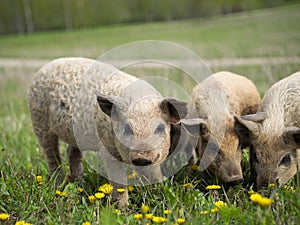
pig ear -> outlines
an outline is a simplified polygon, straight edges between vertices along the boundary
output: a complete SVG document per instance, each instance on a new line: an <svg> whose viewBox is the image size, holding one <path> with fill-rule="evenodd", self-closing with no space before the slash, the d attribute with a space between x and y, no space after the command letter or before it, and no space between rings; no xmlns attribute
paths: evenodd
<svg viewBox="0 0 300 225"><path fill-rule="evenodd" d="M199 135L203 138L207 140L209 139L210 134L210 130L209 126L205 120L199 118L196 118L192 119L184 119L180 120L180 124L191 134L194 136L198 136Z"/></svg>
<svg viewBox="0 0 300 225"><path fill-rule="evenodd" d="M261 123L267 118L267 115L264 113L256 113L258 114L247 115L239 117L234 116L235 121L234 128L240 140L243 142L249 143L251 138L257 137L259 135Z"/></svg>
<svg viewBox="0 0 300 225"><path fill-rule="evenodd" d="M119 120L118 111L120 110L116 110L122 108L123 103L122 101L119 97L113 96L102 95L98 95L97 98L97 102L100 108L104 113L112 118L112 120L116 120L115 121ZM114 111L113 106L117 107L116 108Z"/></svg>
<svg viewBox="0 0 300 225"><path fill-rule="evenodd" d="M169 114L169 118L170 122L175 123L186 116L188 112L187 104L185 101L181 101L173 98L165 98L161 103L160 108L161 108L163 112L165 112Z"/></svg>
<svg viewBox="0 0 300 225"><path fill-rule="evenodd" d="M289 127L287 128L286 128L282 135L283 137L284 142L289 145L294 146L296 148L300 148L300 129L296 127Z"/></svg>

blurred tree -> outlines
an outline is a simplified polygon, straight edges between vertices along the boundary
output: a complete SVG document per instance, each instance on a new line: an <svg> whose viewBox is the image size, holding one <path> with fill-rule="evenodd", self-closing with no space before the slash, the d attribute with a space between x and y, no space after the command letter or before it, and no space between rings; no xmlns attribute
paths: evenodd
<svg viewBox="0 0 300 225"><path fill-rule="evenodd" d="M34 31L34 27L33 23L32 14L31 4L30 0L23 0L24 13L25 17L26 29L28 33L33 33Z"/></svg>
<svg viewBox="0 0 300 225"><path fill-rule="evenodd" d="M220 14L224 14L280 5L292 2L300 2L300 0L209 0L116 0L23 0L0 0L0 34L15 33L31 33L35 31L52 30L64 29L70 30L93 26L136 22L147 22L168 20L210 16Z"/></svg>

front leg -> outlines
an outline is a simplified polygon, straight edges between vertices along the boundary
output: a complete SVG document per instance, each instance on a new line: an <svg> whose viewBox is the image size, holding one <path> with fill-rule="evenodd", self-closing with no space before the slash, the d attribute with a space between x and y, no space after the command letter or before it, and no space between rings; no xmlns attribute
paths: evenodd
<svg viewBox="0 0 300 225"><path fill-rule="evenodd" d="M76 180L79 181L82 179L83 175L82 156L81 152L80 151L77 147L74 147L69 145L67 149L67 153L69 161L71 175L70 176L70 180L72 181Z"/></svg>
<svg viewBox="0 0 300 225"><path fill-rule="evenodd" d="M117 200L117 204L119 208L125 207L128 206L128 200L127 179L126 172L127 168L126 164L115 158L109 153L106 150L101 152L101 158L103 159L107 172L107 177L110 182L113 186L113 190L112 195L115 200ZM120 188L124 188L126 192L120 193L116 190Z"/></svg>

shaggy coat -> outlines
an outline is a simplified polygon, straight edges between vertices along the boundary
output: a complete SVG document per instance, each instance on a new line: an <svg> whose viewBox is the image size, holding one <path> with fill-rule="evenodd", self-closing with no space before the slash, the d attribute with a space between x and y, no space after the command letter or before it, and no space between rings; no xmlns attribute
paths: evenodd
<svg viewBox="0 0 300 225"><path fill-rule="evenodd" d="M201 159L200 165L202 169L206 169L216 175L221 181L234 184L243 179L241 165L241 150L243 143L241 143L234 129L235 121L233 117L255 113L260 102L260 97L256 87L250 80L242 76L227 72L219 72L210 76L194 88L192 93L191 102L188 107L189 109L189 118L197 117L201 119L200 128L200 136L197 148L197 151Z"/></svg>
<svg viewBox="0 0 300 225"><path fill-rule="evenodd" d="M278 183L282 185L295 175L298 169L299 161L297 155L300 154L300 72L298 72L274 84L266 93L259 107L257 114L236 118L237 122L237 131L242 138L253 146L253 160L254 168L257 174L257 189L267 188L269 183Z"/></svg>
<svg viewBox="0 0 300 225"><path fill-rule="evenodd" d="M127 181L124 166L128 164L143 168L142 173L151 182L159 182L162 178L159 165L168 156L170 145L170 122L176 122L187 114L186 103L171 98L165 99L150 85L144 81L118 70L110 65L89 59L81 58L61 58L53 61L41 68L35 76L28 92L28 100L34 132L44 150L50 172L59 172L61 161L59 150L59 139L67 143L68 147L67 151L70 165L71 178L80 180L83 174L82 161L82 150L98 150L106 168L108 179L126 186ZM121 195L115 194L119 200L119 205L126 205L128 197L127 192ZM147 166L151 166L150 170Z"/></svg>

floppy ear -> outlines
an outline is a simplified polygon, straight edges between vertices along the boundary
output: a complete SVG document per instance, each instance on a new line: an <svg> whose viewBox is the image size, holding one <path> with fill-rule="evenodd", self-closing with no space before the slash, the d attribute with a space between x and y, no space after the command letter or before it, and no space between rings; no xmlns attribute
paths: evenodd
<svg viewBox="0 0 300 225"><path fill-rule="evenodd" d="M116 121L119 120L118 109L121 109L124 104L119 97L113 96L102 95L98 95L97 98L97 102L100 108L104 113L112 118L112 120ZM112 108L117 107L114 109Z"/></svg>
<svg viewBox="0 0 300 225"><path fill-rule="evenodd" d="M189 133L194 136L200 136L205 139L208 140L210 135L210 128L206 121L202 119L198 118L193 118L195 119L183 119L179 122L188 132Z"/></svg>
<svg viewBox="0 0 300 225"><path fill-rule="evenodd" d="M188 112L187 104L185 101L181 101L173 98L166 98L161 102L160 107L161 108L163 112L165 112L169 114L169 119L171 123L175 123L186 116Z"/></svg>
<svg viewBox="0 0 300 225"><path fill-rule="evenodd" d="M242 143L249 143L251 138L254 138L258 136L260 132L260 128L261 124L267 117L266 113L256 113L258 114L244 115L246 116L236 117L237 116L234 117L235 121L234 128L239 138Z"/></svg>
<svg viewBox="0 0 300 225"><path fill-rule="evenodd" d="M283 137L284 142L289 145L293 146L298 149L299 147L300 149L300 129L296 127L287 127L283 133L282 137Z"/></svg>

